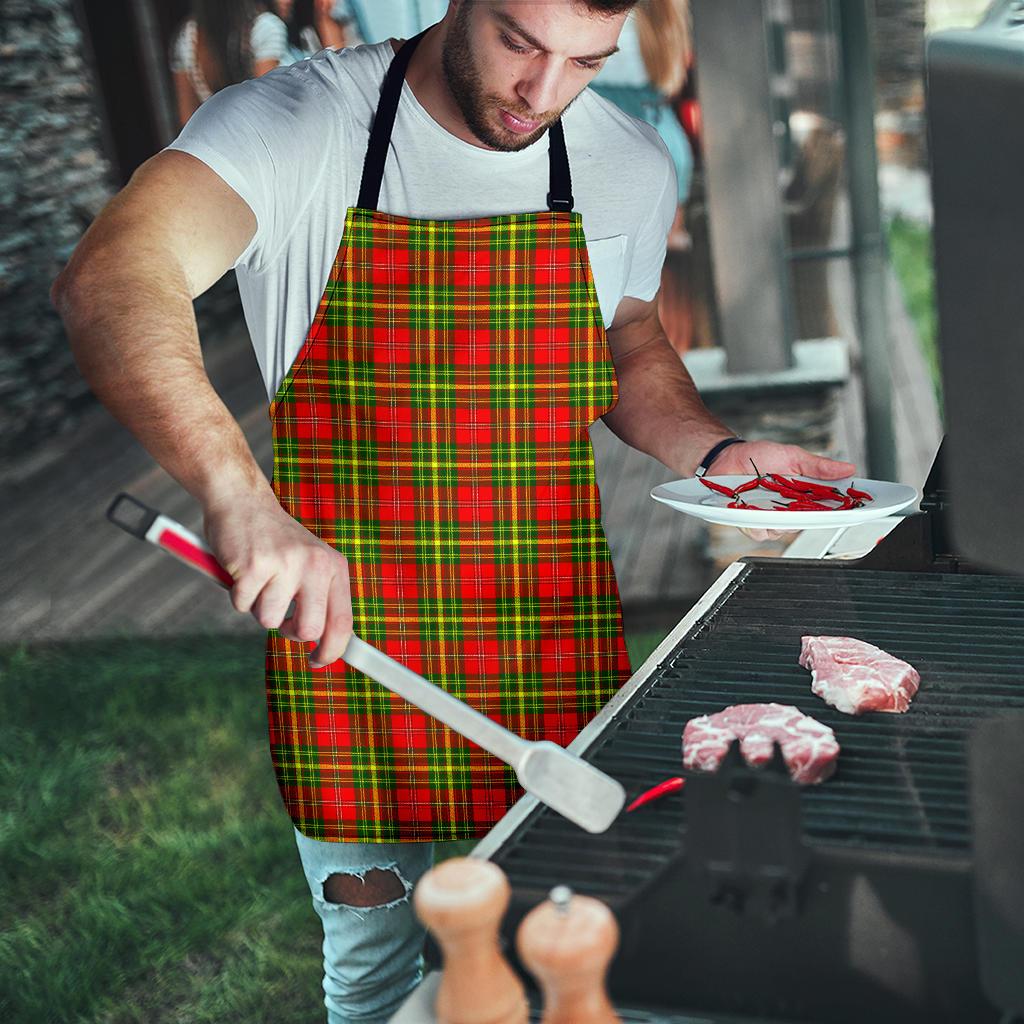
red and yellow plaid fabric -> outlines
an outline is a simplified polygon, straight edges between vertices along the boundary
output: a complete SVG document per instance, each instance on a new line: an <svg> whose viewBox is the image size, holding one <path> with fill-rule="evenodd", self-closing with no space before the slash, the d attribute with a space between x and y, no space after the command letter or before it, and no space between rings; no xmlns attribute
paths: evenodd
<svg viewBox="0 0 1024 1024"><path fill-rule="evenodd" d="M285 510L349 560L356 634L523 737L567 744L630 676L616 581L605 538L588 426L616 403L617 391L578 213L540 213L455 221L409 219L355 208L348 211L341 248L305 344L270 406L275 456L273 486ZM315 672L306 664L310 647L270 631L267 643L266 678L272 758L284 803L299 832L319 840L377 842L451 840L481 836L523 795L510 768L341 661Z"/></svg>

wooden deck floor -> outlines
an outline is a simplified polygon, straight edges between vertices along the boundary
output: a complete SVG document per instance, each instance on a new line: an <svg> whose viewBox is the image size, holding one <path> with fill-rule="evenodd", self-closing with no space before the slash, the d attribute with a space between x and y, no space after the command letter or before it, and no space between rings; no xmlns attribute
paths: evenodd
<svg viewBox="0 0 1024 1024"><path fill-rule="evenodd" d="M0 510L0 525L8 539L0 595L0 641L15 642L107 635L233 633L264 634L251 616L236 614L223 591L163 554L122 533L104 519L107 506L119 491L128 491L201 533L200 515L193 500L104 409L98 408L74 435L45 444L25 463L0 473L9 499ZM650 488L673 477L659 462L626 446L599 421L592 430L605 527L623 598L627 630L668 630L710 581L701 525L649 499ZM895 282L889 291L896 424L902 480L922 483L941 435L931 385ZM207 352L207 369L216 388L242 426L261 465L269 475L272 459L266 398L244 326L241 322ZM848 456L861 463L864 438L857 373L844 395L839 433ZM835 298L841 324L852 337L848 280L836 267Z"/></svg>

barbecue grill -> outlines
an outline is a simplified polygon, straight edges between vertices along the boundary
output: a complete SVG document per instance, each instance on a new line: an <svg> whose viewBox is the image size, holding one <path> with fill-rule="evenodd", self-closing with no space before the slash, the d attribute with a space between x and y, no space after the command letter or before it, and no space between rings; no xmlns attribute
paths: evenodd
<svg viewBox="0 0 1024 1024"><path fill-rule="evenodd" d="M664 777L680 774L680 739L685 721L735 703L789 703L834 729L842 747L837 774L823 785L801 788L790 782L781 761L765 770L749 770L735 751L716 775L691 773L684 791L625 816L601 836L587 836L559 816L538 807L518 805L478 848L507 872L514 899L503 929L510 949L520 918L559 883L610 904L622 927L622 941L609 978L613 999L705 1015L703 1019L748 1018L801 1021L1000 1021L1001 1015L983 992L971 824L987 788L968 771L974 743L994 749L990 733L1003 716L1024 712L1024 579L972 571L948 551L922 549L923 541L945 536L940 456L925 488L927 511L905 521L869 557L853 563L748 558L730 567L621 692L577 739L574 749L625 785L631 798ZM854 635L916 665L923 682L909 714L846 717L811 694L808 673L797 664L801 634ZM1011 763L987 770L1013 772Z"/></svg>
<svg viewBox="0 0 1024 1024"><path fill-rule="evenodd" d="M1024 431L1024 335L1014 279L1024 262L1024 122L1005 116L1024 107L1024 3L996 4L979 30L934 36L929 48L929 124L936 221L937 276L949 434L932 467L919 513L909 516L867 557L855 562L746 559L731 566L571 747L626 786L630 798L665 777L681 774L681 733L686 720L742 702L792 704L834 729L842 747L837 774L824 784L800 789L789 781L780 754L766 770L748 769L735 748L716 774L691 773L683 791L621 818L605 835L590 836L530 801L520 802L476 849L502 867L512 883L513 901L502 931L511 958L518 921L558 883L607 901L619 920L623 936L608 982L625 1021L1000 1022L1024 1018L1024 578L1024 533L1020 528L1020 472ZM905 715L843 716L810 693L808 673L797 664L803 634L856 636L909 662L921 671L921 689Z"/></svg>

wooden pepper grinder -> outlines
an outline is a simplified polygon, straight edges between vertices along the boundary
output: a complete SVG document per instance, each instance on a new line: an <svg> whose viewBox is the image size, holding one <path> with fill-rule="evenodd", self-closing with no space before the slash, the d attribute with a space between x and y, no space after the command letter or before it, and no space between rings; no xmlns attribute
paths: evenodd
<svg viewBox="0 0 1024 1024"><path fill-rule="evenodd" d="M597 899L573 894L566 886L559 886L552 890L548 900L535 907L523 920L517 935L517 949L523 963L538 980L544 997L542 1024L619 1024L620 1020L608 997L605 985L606 971L618 945L619 931L617 923L609 908Z"/></svg>
<svg viewBox="0 0 1024 1024"><path fill-rule="evenodd" d="M423 876L414 891L414 907L419 918L434 935L443 952L443 971L437 994L435 1012L438 1024L527 1024L528 1006L523 985L501 953L498 938L500 922L510 900L511 888L502 870L488 861L470 858L453 858L438 865Z"/></svg>

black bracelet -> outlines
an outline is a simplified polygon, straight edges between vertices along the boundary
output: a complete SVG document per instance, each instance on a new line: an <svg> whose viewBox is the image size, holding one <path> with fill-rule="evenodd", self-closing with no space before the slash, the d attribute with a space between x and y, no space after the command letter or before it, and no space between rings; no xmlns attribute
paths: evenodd
<svg viewBox="0 0 1024 1024"><path fill-rule="evenodd" d="M744 439L740 437L732 437L721 441L711 448L698 465L694 475L699 478L705 476L714 461L725 449L734 444L739 443L744 443Z"/></svg>

